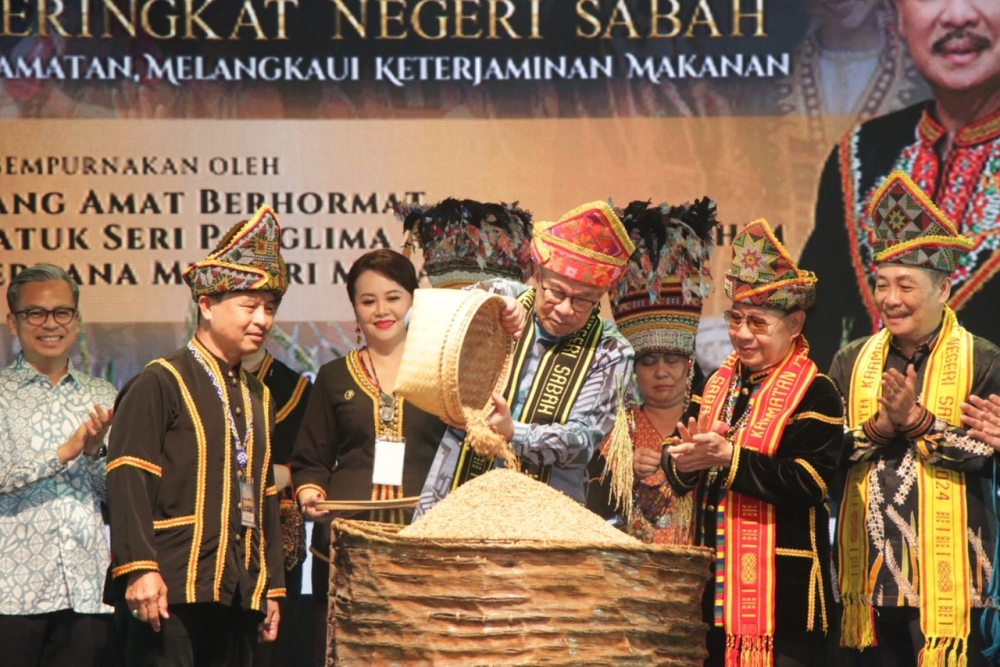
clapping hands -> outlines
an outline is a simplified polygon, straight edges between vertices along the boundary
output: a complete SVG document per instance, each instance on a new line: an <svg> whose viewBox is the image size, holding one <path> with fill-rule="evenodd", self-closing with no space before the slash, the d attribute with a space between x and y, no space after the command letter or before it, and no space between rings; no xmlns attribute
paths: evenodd
<svg viewBox="0 0 1000 667"><path fill-rule="evenodd" d="M677 469L683 472L695 472L716 467L725 467L730 465L733 453L733 446L725 436L729 428L724 422L718 421L711 423L707 415L703 415L697 419L690 418L687 425L678 422L679 443L666 448L666 453L672 458Z"/></svg>

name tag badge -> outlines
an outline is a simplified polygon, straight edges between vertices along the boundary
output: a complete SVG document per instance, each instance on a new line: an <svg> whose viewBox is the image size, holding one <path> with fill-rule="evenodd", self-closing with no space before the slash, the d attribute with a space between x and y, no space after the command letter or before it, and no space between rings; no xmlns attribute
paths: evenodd
<svg viewBox="0 0 1000 667"><path fill-rule="evenodd" d="M372 483L395 486L401 486L403 482L403 470L405 454L405 438L381 437L376 440Z"/></svg>
<svg viewBox="0 0 1000 667"><path fill-rule="evenodd" d="M241 512L241 519L243 527L255 527L254 494L254 485L252 481L240 481L240 490L241 498L240 502Z"/></svg>

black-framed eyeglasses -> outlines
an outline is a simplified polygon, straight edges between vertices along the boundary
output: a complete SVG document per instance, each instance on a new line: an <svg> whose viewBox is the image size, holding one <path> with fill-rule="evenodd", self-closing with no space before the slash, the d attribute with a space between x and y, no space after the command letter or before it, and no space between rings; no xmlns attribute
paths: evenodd
<svg viewBox="0 0 1000 667"><path fill-rule="evenodd" d="M745 315L737 311L728 310L723 312L723 317L727 323L730 330L737 331L745 322L751 334L768 334L773 326L781 319L788 315L786 314L773 320L769 320L761 315L750 313Z"/></svg>
<svg viewBox="0 0 1000 667"><path fill-rule="evenodd" d="M566 299L570 299L570 304L573 310L578 313L585 313L590 312L599 305L599 301L589 299L579 296L570 296L561 290L549 287L541 282L541 288L543 296L546 302L553 306L563 303Z"/></svg>
<svg viewBox="0 0 1000 667"><path fill-rule="evenodd" d="M78 308L63 307L60 307L50 310L39 308L31 308L19 311L15 311L14 315L23 317L28 323L34 326L40 326L45 324L50 315L57 324L64 325L71 323L78 314Z"/></svg>

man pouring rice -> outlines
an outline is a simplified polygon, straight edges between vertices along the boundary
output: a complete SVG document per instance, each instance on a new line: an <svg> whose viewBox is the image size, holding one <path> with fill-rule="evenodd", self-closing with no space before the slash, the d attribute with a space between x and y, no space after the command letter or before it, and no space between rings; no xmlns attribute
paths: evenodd
<svg viewBox="0 0 1000 667"><path fill-rule="evenodd" d="M530 250L535 264L533 288L506 280L489 281L478 286L516 299L530 315L515 348L510 379L502 393L494 393L496 408L488 420L491 427L511 444L524 472L582 503L586 500L588 481L587 466L594 452L615 424L617 380L627 376L634 354L631 348L612 323L599 317L601 297L622 277L634 248L623 225L610 206L603 202L593 202L576 208L555 222L535 222ZM459 485L495 467L496 460L478 455L465 441L465 432L453 427L446 431L430 469L416 513L417 519Z"/></svg>

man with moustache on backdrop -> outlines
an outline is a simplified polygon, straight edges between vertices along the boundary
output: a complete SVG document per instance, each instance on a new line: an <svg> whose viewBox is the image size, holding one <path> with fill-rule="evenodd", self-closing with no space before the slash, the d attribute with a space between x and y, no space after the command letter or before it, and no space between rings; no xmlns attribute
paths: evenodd
<svg viewBox="0 0 1000 667"><path fill-rule="evenodd" d="M879 312L871 293L875 269L872 222L864 215L875 193L894 169L909 175L973 245L954 268L949 305L967 330L992 340L1000 340L1000 322L989 307L1000 299L1000 279L995 277L1000 265L1000 18L1000 3L995 0L895 0L898 30L907 45L914 64L933 92L933 99L863 123L848 132L829 157L820 182L814 230L803 252L802 261L814 267L825 291L819 295L825 306L808 324L816 362L825 368L838 348L857 337L875 332L879 324Z"/></svg>
<svg viewBox="0 0 1000 667"><path fill-rule="evenodd" d="M127 665L250 666L256 641L274 641L278 631L278 599L285 597L284 566L277 491L270 457L276 411L267 386L241 366L241 360L261 348L272 327L276 311L287 288L287 274L280 253L280 227L274 212L265 205L249 220L232 227L209 257L190 266L184 274L198 308L197 332L184 348L152 362L123 388L116 408L118 417L110 439L108 473L112 557L104 599L116 605Z"/></svg>

